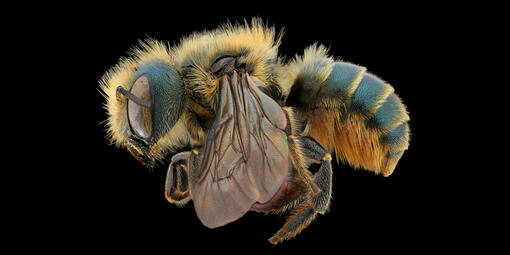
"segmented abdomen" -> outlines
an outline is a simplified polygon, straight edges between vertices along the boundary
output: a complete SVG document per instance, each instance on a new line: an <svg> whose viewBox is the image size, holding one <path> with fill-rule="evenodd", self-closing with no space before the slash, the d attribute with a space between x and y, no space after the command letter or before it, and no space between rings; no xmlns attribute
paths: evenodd
<svg viewBox="0 0 510 255"><path fill-rule="evenodd" d="M293 104L305 112L308 117L304 133L313 137L326 148L336 153L337 159L347 162L356 168L361 167L387 176L391 174L409 143L409 117L404 104L394 92L393 87L374 75L366 72L366 68L343 62L333 62L328 58L317 59L310 64L313 68L304 66L302 70L315 70L311 71L303 71L292 87L289 97L294 100ZM320 77L313 75L319 72L320 68L330 68L331 72L321 83ZM306 102L296 95L307 96Z"/></svg>
<svg viewBox="0 0 510 255"><path fill-rule="evenodd" d="M396 164L408 146L409 138L408 115L404 105L394 91L392 86L375 76L366 72L365 68L348 63L335 62L330 75L320 90L319 97L332 97L345 102L344 115L340 120L339 128L358 128L351 134L342 137L350 141L335 141L337 145L345 147L337 150L341 157L351 162L360 162L354 166L368 167L375 171L379 170L385 175L391 174ZM382 155L362 155L370 152ZM359 141L360 138L374 140L372 141ZM359 137L362 130L368 133ZM372 148L362 148L367 145Z"/></svg>

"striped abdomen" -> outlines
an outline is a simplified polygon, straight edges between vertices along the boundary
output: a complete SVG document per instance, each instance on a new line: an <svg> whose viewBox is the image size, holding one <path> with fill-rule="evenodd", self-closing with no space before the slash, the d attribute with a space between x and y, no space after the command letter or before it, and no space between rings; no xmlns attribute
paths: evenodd
<svg viewBox="0 0 510 255"><path fill-rule="evenodd" d="M355 167L361 167L387 176L391 174L404 151L408 148L409 138L408 114L404 105L395 93L392 86L375 76L366 72L365 68L348 63L340 62L333 62L328 58L322 58L310 63L313 68L303 66L303 70L315 69L315 72L304 71L299 75L291 89L288 100L290 105L294 106L307 115L307 123L304 130L304 135L309 135L313 137L326 148L336 153L337 158L346 161ZM327 68L331 70L327 76L321 81L320 77L311 77L321 68Z"/></svg>

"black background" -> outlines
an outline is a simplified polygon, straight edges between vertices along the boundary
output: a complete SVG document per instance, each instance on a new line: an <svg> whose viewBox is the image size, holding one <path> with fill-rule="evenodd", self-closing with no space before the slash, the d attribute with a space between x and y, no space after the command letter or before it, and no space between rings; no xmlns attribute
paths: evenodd
<svg viewBox="0 0 510 255"><path fill-rule="evenodd" d="M408 245L418 250L433 249L439 244L451 243L466 227L458 209L466 197L461 189L451 183L460 183L459 177L451 178L464 170L452 167L444 150L448 145L437 134L448 131L440 104L443 92L434 85L447 69L448 59L438 65L436 60L451 47L445 35L455 34L456 24L444 23L445 13L436 8L417 4L413 6L389 5L378 6L361 4L357 6L310 3L306 6L296 3L278 7L256 3L244 5L231 4L204 6L196 2L187 6L147 4L121 5L112 8L76 6L70 11L45 16L43 23L35 25L40 48L52 49L41 53L50 60L39 64L50 68L54 76L50 94L52 116L38 123L51 122L51 135L46 135L39 153L44 156L40 163L52 166L46 177L50 181L36 184L42 190L31 203L42 224L32 235L38 238L50 237L41 243L50 247L66 245L73 249L142 249L165 248L168 253L205 248L215 251L227 250L243 252L261 248L266 252L297 251L312 248L318 253L354 249L361 251L369 249L390 250ZM274 247L266 241L285 223L285 216L267 216L251 212L235 222L216 229L209 229L201 224L195 214L192 201L180 209L170 204L164 198L164 181L167 165L159 165L151 172L138 163L127 151L108 144L103 122L107 116L103 106L104 100L98 90L100 77L142 39L149 37L176 44L184 36L194 31L213 28L226 21L238 22L258 16L279 30L284 27L285 33L279 54L289 59L303 52L304 48L316 42L329 46L331 55L362 66L392 84L410 111L411 144L391 176L387 178L339 164L334 166L333 198L330 211L317 219L296 237ZM55 153L59 163L54 163Z"/></svg>

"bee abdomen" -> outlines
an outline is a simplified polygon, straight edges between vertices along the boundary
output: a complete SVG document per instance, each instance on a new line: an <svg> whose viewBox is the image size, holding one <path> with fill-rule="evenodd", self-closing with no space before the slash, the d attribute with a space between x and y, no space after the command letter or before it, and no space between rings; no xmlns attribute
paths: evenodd
<svg viewBox="0 0 510 255"><path fill-rule="evenodd" d="M409 128L408 123L409 117L405 106L394 92L393 87L381 79L372 74L365 72L365 68L346 63L336 63L325 85L330 90L334 89L338 90L333 94L338 100L342 100L345 108L344 117L344 121L353 121L365 123L366 131L373 134L368 136L374 139L379 139L380 155L378 167L383 174L388 175L392 172L403 153L408 148L409 140ZM343 77L343 79L336 78Z"/></svg>
<svg viewBox="0 0 510 255"><path fill-rule="evenodd" d="M383 103L390 94L393 93L393 87L369 73L364 73L362 78L352 96L352 99L350 100L349 111L353 113L356 113L368 116L375 114L377 110Z"/></svg>
<svg viewBox="0 0 510 255"><path fill-rule="evenodd" d="M408 122L409 118L406 108L394 91L392 86L375 75L366 72L366 68L346 62L336 62L328 56L324 47L315 45L307 49L302 57L298 57L288 64L287 68L290 78L282 80L289 83L289 91L286 98L286 105L294 107L296 111L303 119L302 135L311 136L331 153L335 153L336 159L346 162L356 168L363 168L387 176L391 174L409 143L409 129Z"/></svg>
<svg viewBox="0 0 510 255"><path fill-rule="evenodd" d="M409 118L405 105L401 101L399 97L395 94L392 86L373 75L365 72L360 82L347 104L347 111L348 115L359 115L360 119L364 121L368 129L380 134L380 141L382 145L388 147L387 157L398 160L403 153L396 153L407 149L409 137L409 128L407 123Z"/></svg>
<svg viewBox="0 0 510 255"><path fill-rule="evenodd" d="M323 143L332 145L338 157L349 162L356 167L360 166L367 169L387 175L391 174L396 165L409 143L409 129L408 122L409 118L405 106L394 92L393 87L373 74L366 72L366 68L345 62L334 62L330 74L321 85L317 84L318 92L311 103L312 109L321 109L326 112L339 111L339 123L335 124L334 131L326 135L320 135L319 129L314 130L318 137L329 137L330 140L324 140ZM311 122L317 117L313 116Z"/></svg>
<svg viewBox="0 0 510 255"><path fill-rule="evenodd" d="M388 132L382 135L380 139L382 144L385 144L387 147L386 155L384 164L385 168L384 174L388 175L392 173L396 165L409 145L409 128L407 120L398 125Z"/></svg>
<svg viewBox="0 0 510 255"><path fill-rule="evenodd" d="M380 139L382 143L383 143L389 146L390 150L390 152L396 152L401 151L407 149L408 145L409 137L409 127L407 121L406 121L399 124L391 130L386 133L382 134Z"/></svg>
<svg viewBox="0 0 510 255"><path fill-rule="evenodd" d="M366 68L354 65L349 63L339 62L335 62L332 67L331 72L320 89L320 91L318 94L318 98L330 98L336 101L344 102L353 95L358 87L363 76L365 74Z"/></svg>

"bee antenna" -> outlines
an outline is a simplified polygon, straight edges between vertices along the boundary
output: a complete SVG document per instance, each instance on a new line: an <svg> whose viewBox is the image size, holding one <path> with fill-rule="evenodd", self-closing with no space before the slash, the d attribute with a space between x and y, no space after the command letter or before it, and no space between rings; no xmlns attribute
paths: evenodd
<svg viewBox="0 0 510 255"><path fill-rule="evenodd" d="M122 95L129 99L138 105L149 108L151 107L151 103L149 102L147 102L137 97L127 90L120 86L118 86L116 90L117 99L120 100L120 95Z"/></svg>

